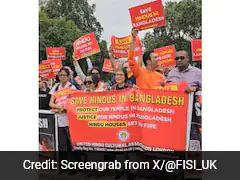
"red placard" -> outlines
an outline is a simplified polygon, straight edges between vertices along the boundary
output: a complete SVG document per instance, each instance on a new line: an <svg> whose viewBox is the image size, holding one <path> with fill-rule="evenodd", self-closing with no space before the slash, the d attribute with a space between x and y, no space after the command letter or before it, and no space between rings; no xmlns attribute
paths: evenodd
<svg viewBox="0 0 240 180"><path fill-rule="evenodd" d="M188 83L186 82L169 82L171 83L166 83L163 88L163 86L158 86L154 89L162 90L175 91L186 91L184 90L188 87Z"/></svg>
<svg viewBox="0 0 240 180"><path fill-rule="evenodd" d="M107 59L105 59L104 62L103 66L102 71L105 72L113 73L113 69L111 64L111 60ZM116 62L116 68L118 68L120 64L118 63L120 62Z"/></svg>
<svg viewBox="0 0 240 180"><path fill-rule="evenodd" d="M192 60L195 61L202 61L202 40L192 40L191 44L192 50Z"/></svg>
<svg viewBox="0 0 240 180"><path fill-rule="evenodd" d="M136 150L161 151L162 149L169 150L176 150L183 151L187 149L187 140L191 134L187 130L190 125L188 117L188 105L193 104L188 102L188 95L182 91L140 90L128 89L123 91L99 92L88 93L82 92L75 92L67 101L66 105L69 122L69 126L72 144L75 150L87 150L110 151L119 150L121 151Z"/></svg>
<svg viewBox="0 0 240 180"><path fill-rule="evenodd" d="M123 37L119 38L114 36L111 37L111 43L113 51L114 56L117 58L126 58L128 57L128 53L131 41L132 41L132 36L130 35L128 36ZM142 54L142 46L139 38L137 35L135 46L135 51L134 55L135 57L143 55Z"/></svg>
<svg viewBox="0 0 240 180"><path fill-rule="evenodd" d="M52 70L54 75L57 75L59 71L62 67L62 61L59 59L53 59L49 60L44 60L43 59L42 64L45 64L50 63L51 65Z"/></svg>
<svg viewBox="0 0 240 180"><path fill-rule="evenodd" d="M46 49L47 59L55 59L66 60L66 49L63 47L49 47L47 48Z"/></svg>
<svg viewBox="0 0 240 180"><path fill-rule="evenodd" d="M92 55L96 53L100 52L100 49L97 41L95 37L94 33L89 33L77 39L73 44L75 54L77 59L81 59Z"/></svg>
<svg viewBox="0 0 240 180"><path fill-rule="evenodd" d="M148 3L138 6L130 8L129 10L132 22L133 27L138 28L136 29L143 30L153 28L160 26L164 26L166 23L163 7L161 0L159 0L152 2Z"/></svg>
<svg viewBox="0 0 240 180"><path fill-rule="evenodd" d="M157 55L158 59L158 62L159 66L164 67L168 67L175 66L176 64L175 57L176 49L175 51L175 46L173 45L169 46L167 46L162 48L154 49L154 51Z"/></svg>
<svg viewBox="0 0 240 180"><path fill-rule="evenodd" d="M83 83L81 79L77 76L73 79L81 86L82 84L83 86Z"/></svg>
<svg viewBox="0 0 240 180"><path fill-rule="evenodd" d="M53 72L52 71L51 64L50 63L47 63L43 64L39 64L39 75L44 78L49 79L54 78Z"/></svg>

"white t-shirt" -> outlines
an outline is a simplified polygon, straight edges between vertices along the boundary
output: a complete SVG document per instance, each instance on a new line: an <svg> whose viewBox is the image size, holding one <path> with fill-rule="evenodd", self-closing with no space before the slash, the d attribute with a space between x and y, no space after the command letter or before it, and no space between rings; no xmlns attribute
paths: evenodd
<svg viewBox="0 0 240 180"><path fill-rule="evenodd" d="M69 125L68 120L67 114L65 113L61 113L63 114L56 113L57 123L58 121L58 127L67 127ZM69 87L71 83L70 82L66 82L68 83L64 86L66 87L62 87L62 84L59 85L59 83L55 84L54 86L49 93L51 95L55 95L56 93L56 87L59 86L58 89L59 90ZM71 85L71 89L76 90L76 87L73 85Z"/></svg>

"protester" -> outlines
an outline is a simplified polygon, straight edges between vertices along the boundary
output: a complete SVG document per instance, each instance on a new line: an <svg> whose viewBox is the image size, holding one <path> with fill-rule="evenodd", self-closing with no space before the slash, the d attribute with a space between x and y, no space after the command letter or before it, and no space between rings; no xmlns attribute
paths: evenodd
<svg viewBox="0 0 240 180"><path fill-rule="evenodd" d="M70 78L70 70L64 67L62 68L61 68L58 75L60 81L61 82L54 85L54 86L49 93L51 96L50 102L49 105L51 108L55 109L56 117L58 125L59 143L59 151L71 151L72 149L70 138L70 136L68 126L68 118L66 113L66 109L65 109L63 104L60 105L56 104L55 103L56 96L55 96L58 91L63 89L69 87L72 89L76 90L76 87L69 82Z"/></svg>
<svg viewBox="0 0 240 180"><path fill-rule="evenodd" d="M48 94L50 90L47 85L43 78L40 75L39 78L39 109L45 110L49 110L50 108L49 106L50 96L48 96Z"/></svg>
<svg viewBox="0 0 240 180"><path fill-rule="evenodd" d="M202 73L201 69L195 67L189 64L189 56L187 52L183 50L176 52L176 56L175 58L177 67L173 69L169 72L168 77L166 82L184 82L184 81L188 82L188 88L184 91L187 93L195 92L201 90L202 86Z"/></svg>
<svg viewBox="0 0 240 180"><path fill-rule="evenodd" d="M97 76L99 79L98 85L97 85L96 89L100 89L99 91L103 90L102 89L106 90L108 88L104 85L106 84L101 80L101 73L99 68L97 67L92 67L90 71L91 75L97 75ZM78 62L77 61L76 55L73 52L73 62L75 69L75 70L77 73L80 79L83 81L85 80L86 76L83 72Z"/></svg>
<svg viewBox="0 0 240 180"><path fill-rule="evenodd" d="M120 68L117 68L115 73L115 77L116 85L115 83L112 87L112 90L122 90L128 88L132 88L133 86L132 84L128 84L128 74L126 69L124 68L118 67Z"/></svg>
<svg viewBox="0 0 240 180"><path fill-rule="evenodd" d="M136 84L136 80L135 77L134 77L132 72L129 66L129 64L127 61L123 63L123 68L125 68L127 72L127 79L126 79L128 84ZM109 54L111 62L112 67L114 72L116 72L117 68L116 65L116 61L113 55L113 50L111 45L109 49Z"/></svg>
<svg viewBox="0 0 240 180"><path fill-rule="evenodd" d="M153 51L148 51L144 53L143 58L144 65L146 66L146 69L139 66L138 62L134 59L134 52L136 39L138 32L138 30L137 29L133 29L132 32L132 41L130 45L130 48L128 58L128 62L131 69L135 78L136 78L136 83L139 88L146 89L153 89L157 86L158 86L164 82L164 76L160 73L156 72L155 70L158 65L158 61L156 55Z"/></svg>
<svg viewBox="0 0 240 180"><path fill-rule="evenodd" d="M100 92L105 90L103 89L97 89L98 84L99 80L97 76L95 75L90 75L86 76L84 83L84 88L83 88L85 92Z"/></svg>

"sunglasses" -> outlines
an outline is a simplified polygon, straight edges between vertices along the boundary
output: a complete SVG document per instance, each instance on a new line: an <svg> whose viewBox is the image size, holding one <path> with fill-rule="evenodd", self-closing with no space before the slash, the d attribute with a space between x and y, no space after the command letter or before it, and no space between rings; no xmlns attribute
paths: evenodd
<svg viewBox="0 0 240 180"><path fill-rule="evenodd" d="M90 85L94 82L91 81L85 81L84 84L85 85L89 84Z"/></svg>
<svg viewBox="0 0 240 180"><path fill-rule="evenodd" d="M183 56L178 56L180 57L176 57L175 60L180 60L178 59L183 60L186 58Z"/></svg>
<svg viewBox="0 0 240 180"><path fill-rule="evenodd" d="M122 67L126 69L129 67Z"/></svg>
<svg viewBox="0 0 240 180"><path fill-rule="evenodd" d="M59 74L59 76L68 76L65 74Z"/></svg>

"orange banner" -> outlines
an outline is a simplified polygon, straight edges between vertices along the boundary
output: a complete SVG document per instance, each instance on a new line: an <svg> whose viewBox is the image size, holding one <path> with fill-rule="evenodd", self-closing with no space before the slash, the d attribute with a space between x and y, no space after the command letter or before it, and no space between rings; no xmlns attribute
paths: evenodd
<svg viewBox="0 0 240 180"><path fill-rule="evenodd" d="M114 73L113 70L111 63L111 60L107 59L105 59L104 62L102 70L104 72ZM120 64L118 63L120 62L116 62L116 68L118 68Z"/></svg>
<svg viewBox="0 0 240 180"><path fill-rule="evenodd" d="M92 55L97 53L100 52L100 49L97 41L95 37L94 33L89 33L79 38L73 43L74 51L77 57L77 59L81 59Z"/></svg>
<svg viewBox="0 0 240 180"><path fill-rule="evenodd" d="M53 59L49 60L44 60L43 59L42 64L46 64L50 63L51 65L52 70L54 75L57 75L59 71L62 67L62 61L59 59Z"/></svg>
<svg viewBox="0 0 240 180"><path fill-rule="evenodd" d="M160 26L164 26L166 23L162 2L161 0L159 0L152 2L148 3L138 6L130 8L129 10L132 22L133 27L138 28L136 29L143 30L153 28Z"/></svg>
<svg viewBox="0 0 240 180"><path fill-rule="evenodd" d="M66 49L63 47L49 47L47 48L46 49L47 59L55 59L66 60Z"/></svg>
<svg viewBox="0 0 240 180"><path fill-rule="evenodd" d="M69 122L70 133L73 146L75 150L118 151L130 151L137 150L148 151L177 150L182 151L186 150L187 144L187 140L190 134L187 131L189 124L188 107L192 104L188 102L188 95L181 91L138 90L130 89L122 91L100 92L87 93L83 92L77 92L72 94L66 105Z"/></svg>
<svg viewBox="0 0 240 180"><path fill-rule="evenodd" d="M159 66L164 67L168 67L175 66L176 64L175 57L176 49L175 51L175 46L173 45L169 46L167 46L162 48L154 49L154 51L157 55L158 59L158 62Z"/></svg>
<svg viewBox="0 0 240 180"><path fill-rule="evenodd" d="M128 53L131 41L132 41L132 36L130 35L128 36L123 37L119 38L114 36L111 37L111 43L113 51L114 56L117 58L126 58L128 57ZM142 46L139 38L137 35L135 46L135 53L134 55L135 57L143 55L142 54Z"/></svg>
<svg viewBox="0 0 240 180"><path fill-rule="evenodd" d="M202 61L202 40L192 40L191 44L192 50L192 60L195 61Z"/></svg>
<svg viewBox="0 0 240 180"><path fill-rule="evenodd" d="M54 78L53 72L52 71L51 64L50 63L46 63L44 64L39 64L39 76L43 77L44 78L49 79Z"/></svg>

